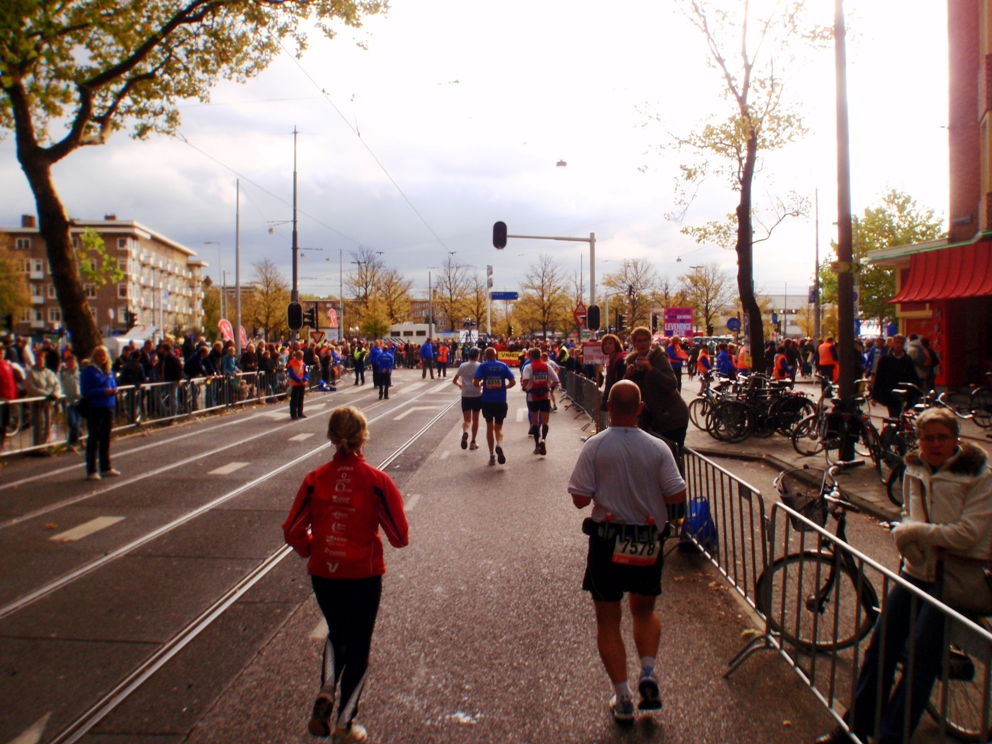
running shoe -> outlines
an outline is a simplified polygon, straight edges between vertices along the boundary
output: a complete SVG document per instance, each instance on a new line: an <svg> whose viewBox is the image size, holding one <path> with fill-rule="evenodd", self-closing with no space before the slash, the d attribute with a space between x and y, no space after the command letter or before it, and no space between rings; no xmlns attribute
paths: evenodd
<svg viewBox="0 0 992 744"><path fill-rule="evenodd" d="M101 477L99 473L94 473L87 474L86 480L91 481L97 481L101 480Z"/></svg>
<svg viewBox="0 0 992 744"><path fill-rule="evenodd" d="M610 699L609 706L610 710L616 722L625 724L633 722L635 717L634 706L632 699L620 699L615 695Z"/></svg>
<svg viewBox="0 0 992 744"><path fill-rule="evenodd" d="M507 463L506 462L506 458L503 451L501 446L497 445L495 449L496 456L500 465Z"/></svg>
<svg viewBox="0 0 992 744"><path fill-rule="evenodd" d="M542 439L539 444L539 454L543 456L547 455L547 450L545 440Z"/></svg>
<svg viewBox="0 0 992 744"><path fill-rule="evenodd" d="M478 445L475 441L471 441L469 447L470 450L475 450L480 449Z"/></svg>
<svg viewBox="0 0 992 744"><path fill-rule="evenodd" d="M311 735L321 737L327 737L331 735L330 720L334 706L335 689L333 684L326 684L321 689L314 703L310 720L308 726L308 730Z"/></svg>
<svg viewBox="0 0 992 744"><path fill-rule="evenodd" d="M365 728L359 724L351 723L348 727L336 729L333 733L332 740L332 744L360 744L367 740L367 732Z"/></svg>
<svg viewBox="0 0 992 744"><path fill-rule="evenodd" d="M539 445L536 445L533 454L537 455L541 454L540 447Z"/></svg>
<svg viewBox="0 0 992 744"><path fill-rule="evenodd" d="M468 439L469 435L468 432L463 432L461 439L461 444L460 442L461 449L466 450L468 446Z"/></svg>
<svg viewBox="0 0 992 744"><path fill-rule="evenodd" d="M488 463L489 466L495 466L496 462L496 456L491 454Z"/></svg>
<svg viewBox="0 0 992 744"><path fill-rule="evenodd" d="M657 681L653 675L648 675L641 678L638 685L638 690L640 697L640 701L638 707L640 711L656 711L662 709L662 702L660 696L660 689Z"/></svg>
<svg viewBox="0 0 992 744"><path fill-rule="evenodd" d="M102 471L101 474L102 477L107 477L120 476L121 472L111 467L110 469Z"/></svg>

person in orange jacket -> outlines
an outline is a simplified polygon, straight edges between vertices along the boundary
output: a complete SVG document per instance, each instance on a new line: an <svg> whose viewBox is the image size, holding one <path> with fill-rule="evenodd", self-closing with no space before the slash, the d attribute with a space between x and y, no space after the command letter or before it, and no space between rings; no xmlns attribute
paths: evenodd
<svg viewBox="0 0 992 744"><path fill-rule="evenodd" d="M289 378L290 396L290 415L292 420L306 417L303 411L304 399L309 377L309 371L304 362L302 351L294 351L287 365L287 370Z"/></svg>

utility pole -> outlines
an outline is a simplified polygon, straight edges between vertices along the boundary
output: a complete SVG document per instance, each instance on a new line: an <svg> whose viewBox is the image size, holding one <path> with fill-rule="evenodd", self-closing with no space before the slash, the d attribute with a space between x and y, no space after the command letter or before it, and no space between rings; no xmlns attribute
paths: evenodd
<svg viewBox="0 0 992 744"><path fill-rule="evenodd" d="M293 215L292 222L293 226L292 235L292 279L291 302L295 303L299 302L298 279L298 236L297 203L298 192L297 183L297 129L294 125L294 159L293 182ZM292 335L294 340L298 339L298 331L293 330Z"/></svg>
<svg viewBox="0 0 992 744"><path fill-rule="evenodd" d="M236 179L236 233L235 237L236 259L235 282L236 282L235 305L235 340L236 352L239 359L242 353L241 340L241 328L242 324L241 307L240 260L240 179Z"/></svg>

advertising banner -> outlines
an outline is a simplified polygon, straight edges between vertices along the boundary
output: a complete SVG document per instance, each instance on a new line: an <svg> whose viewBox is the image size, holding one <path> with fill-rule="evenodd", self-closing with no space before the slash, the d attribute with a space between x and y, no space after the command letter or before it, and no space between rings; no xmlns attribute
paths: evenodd
<svg viewBox="0 0 992 744"><path fill-rule="evenodd" d="M514 367L519 366L519 361L520 351L497 351L497 360L503 362L509 366Z"/></svg>
<svg viewBox="0 0 992 744"><path fill-rule="evenodd" d="M221 318L218 322L218 327L221 333L222 339L225 341L234 341L234 335L233 326L229 320Z"/></svg>
<svg viewBox="0 0 992 744"><path fill-rule="evenodd" d="M597 341L589 341L582 344L582 356L583 364L604 365L609 361L602 351L601 342Z"/></svg>
<svg viewBox="0 0 992 744"><path fill-rule="evenodd" d="M691 336L693 329L693 308L666 308L664 311L664 336Z"/></svg>

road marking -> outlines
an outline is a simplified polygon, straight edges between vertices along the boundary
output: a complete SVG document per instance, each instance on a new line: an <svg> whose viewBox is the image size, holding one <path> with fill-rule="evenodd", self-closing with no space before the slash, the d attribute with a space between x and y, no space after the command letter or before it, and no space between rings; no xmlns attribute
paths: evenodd
<svg viewBox="0 0 992 744"><path fill-rule="evenodd" d="M264 414L264 416L273 420L288 419L290 418L290 413L283 411L285 412L279 412Z"/></svg>
<svg viewBox="0 0 992 744"><path fill-rule="evenodd" d="M408 512L412 511L419 501L421 497L421 494L412 494L404 505L404 511L408 513Z"/></svg>
<svg viewBox="0 0 992 744"><path fill-rule="evenodd" d="M290 437L288 441L304 441L314 436L314 433L302 433L295 436Z"/></svg>
<svg viewBox="0 0 992 744"><path fill-rule="evenodd" d="M416 411L423 410L431 410L441 407L439 406L414 406L416 407L411 407L393 419L394 421L398 421L404 418L412 413Z"/></svg>
<svg viewBox="0 0 992 744"><path fill-rule="evenodd" d="M38 744L41 740L48 722L52 714L48 712L17 737L9 742L9 744Z"/></svg>
<svg viewBox="0 0 992 744"><path fill-rule="evenodd" d="M516 422L520 423L526 420L526 415L529 410L525 407L521 408L518 408L516 414Z"/></svg>
<svg viewBox="0 0 992 744"><path fill-rule="evenodd" d="M323 410L327 407L327 403L321 403L319 404L309 404L306 406L306 410L312 412L318 412Z"/></svg>
<svg viewBox="0 0 992 744"><path fill-rule="evenodd" d="M210 475L228 475L250 464L246 462L233 462L209 472Z"/></svg>
<svg viewBox="0 0 992 744"><path fill-rule="evenodd" d="M411 392L417 390L425 385L426 385L426 381L419 382L410 384L403 387L403 392Z"/></svg>
<svg viewBox="0 0 992 744"><path fill-rule="evenodd" d="M442 453L440 460L441 459L442 460L446 459L450 456L450 452L451 451L447 450Z"/></svg>
<svg viewBox="0 0 992 744"><path fill-rule="evenodd" d="M50 540L60 542L66 542L77 541L122 521L125 517L99 517L74 528L51 537Z"/></svg>
<svg viewBox="0 0 992 744"><path fill-rule="evenodd" d="M309 638L316 640L326 640L328 635L328 628L325 617L322 617L318 623L309 634Z"/></svg>

